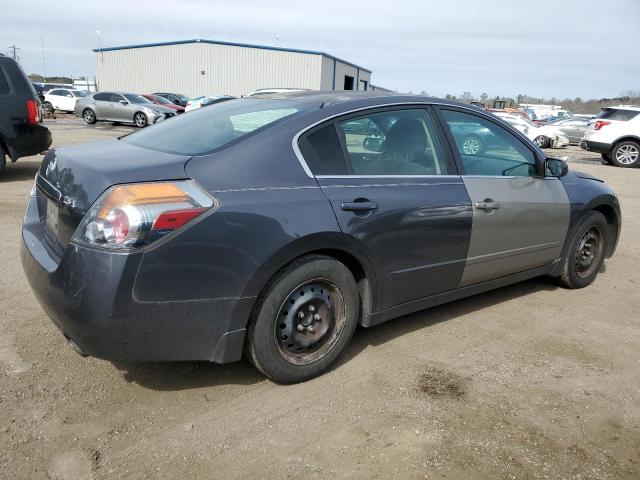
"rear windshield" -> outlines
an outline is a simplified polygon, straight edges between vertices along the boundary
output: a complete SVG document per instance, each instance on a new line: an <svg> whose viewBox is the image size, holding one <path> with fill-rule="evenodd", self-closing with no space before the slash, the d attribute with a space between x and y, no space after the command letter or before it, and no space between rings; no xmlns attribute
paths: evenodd
<svg viewBox="0 0 640 480"><path fill-rule="evenodd" d="M605 109L602 109L596 117L598 119L605 119L621 121L628 121L636 117L640 112L631 110L619 109L614 109L609 108Z"/></svg>
<svg viewBox="0 0 640 480"><path fill-rule="evenodd" d="M277 100L238 99L220 103L204 109L199 109L144 129L122 138L123 142L148 149L190 156L210 153L238 139L278 121L292 116L310 107L287 101Z"/></svg>

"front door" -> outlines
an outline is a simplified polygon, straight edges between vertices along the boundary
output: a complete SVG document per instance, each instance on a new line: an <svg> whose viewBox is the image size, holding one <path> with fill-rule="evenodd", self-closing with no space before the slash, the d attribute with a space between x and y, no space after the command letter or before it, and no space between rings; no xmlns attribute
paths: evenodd
<svg viewBox="0 0 640 480"><path fill-rule="evenodd" d="M559 258L569 224L570 208L569 200L561 181L556 178L545 178L533 149L517 136L489 118L478 114L442 108L440 111L455 148L459 163L464 172L462 177L473 206L473 226L468 257L461 284L464 286L552 264ZM482 148L474 152L465 147L465 135L459 133L473 131L482 144Z"/></svg>
<svg viewBox="0 0 640 480"><path fill-rule="evenodd" d="M455 289L462 278L471 231L471 204L464 185L451 159L446 157L428 111L423 108L399 108L378 110L352 115L318 127L301 138L301 151L332 206L341 229L369 258L376 272L378 287L378 309L382 310L406 302Z"/></svg>

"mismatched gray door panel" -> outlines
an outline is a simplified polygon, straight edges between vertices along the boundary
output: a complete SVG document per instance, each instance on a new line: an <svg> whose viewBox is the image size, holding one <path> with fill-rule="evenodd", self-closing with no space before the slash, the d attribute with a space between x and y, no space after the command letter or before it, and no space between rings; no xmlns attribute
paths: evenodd
<svg viewBox="0 0 640 480"><path fill-rule="evenodd" d="M550 264L559 258L570 220L570 203L564 187L558 179L525 177L508 177L464 176L463 180L472 203L473 211L472 231L468 255L460 286L465 286Z"/></svg>

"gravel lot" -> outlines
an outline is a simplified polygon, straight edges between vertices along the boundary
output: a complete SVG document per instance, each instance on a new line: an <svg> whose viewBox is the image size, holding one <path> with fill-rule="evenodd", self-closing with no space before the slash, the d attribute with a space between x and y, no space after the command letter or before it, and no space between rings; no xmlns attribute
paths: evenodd
<svg viewBox="0 0 640 480"><path fill-rule="evenodd" d="M553 154L569 157L570 168L583 170L605 179L619 194L624 216L623 232L617 253L593 285L583 290L567 291L544 279L533 280L425 311L368 330L360 329L336 369L303 385L281 386L266 380L244 362L226 366L203 363L119 365L74 354L37 304L22 273L19 258L20 226L26 201L41 157L25 158L8 167L0 182L0 399L0 478L129 478L453 478L640 479L640 261L634 239L640 237L640 171L600 165L599 157L572 147ZM132 129L108 124L88 128L75 119L61 117L48 123L57 146L118 136Z"/></svg>

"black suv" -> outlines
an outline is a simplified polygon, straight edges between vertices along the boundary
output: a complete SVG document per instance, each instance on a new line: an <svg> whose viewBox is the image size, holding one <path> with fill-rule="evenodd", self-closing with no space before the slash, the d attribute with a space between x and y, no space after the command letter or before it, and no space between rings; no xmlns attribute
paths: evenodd
<svg viewBox="0 0 640 480"><path fill-rule="evenodd" d="M14 162L21 157L38 154L48 149L52 142L50 131L42 123L42 109L40 100L32 85L16 61L0 54L0 175L3 171L8 157Z"/></svg>

